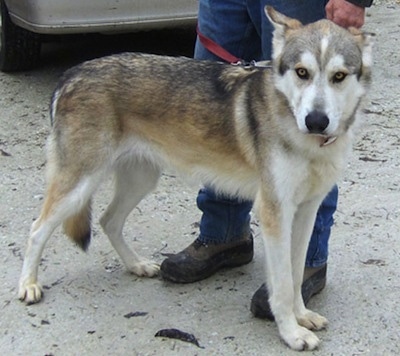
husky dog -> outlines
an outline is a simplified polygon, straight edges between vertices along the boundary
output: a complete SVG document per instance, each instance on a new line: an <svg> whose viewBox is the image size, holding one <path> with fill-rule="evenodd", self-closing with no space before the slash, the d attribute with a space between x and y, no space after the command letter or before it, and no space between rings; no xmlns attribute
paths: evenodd
<svg viewBox="0 0 400 356"><path fill-rule="evenodd" d="M128 270L140 276L155 276L160 268L156 263L143 258L128 248L121 235L127 215L156 185L163 168L168 166L230 195L254 200L265 242L267 279L271 307L282 338L293 350L315 349L320 341L311 330L319 330L327 326L327 319L307 309L300 295L306 252L318 206L339 177L346 163L346 155L351 147L356 114L370 78L371 48L369 37L356 29L346 30L326 20L303 26L299 21L287 17L267 6L266 13L274 26L272 68L243 67L213 62L140 54L121 54L93 60L67 71L54 92L51 109L52 129L48 142L47 171L48 186L40 216L32 225L19 285L19 298L27 303L39 302L43 294L37 279L38 267L44 246L56 227L63 223L65 233L84 249L88 247L91 229L91 197L108 174L115 173L115 195L100 223Z"/></svg>

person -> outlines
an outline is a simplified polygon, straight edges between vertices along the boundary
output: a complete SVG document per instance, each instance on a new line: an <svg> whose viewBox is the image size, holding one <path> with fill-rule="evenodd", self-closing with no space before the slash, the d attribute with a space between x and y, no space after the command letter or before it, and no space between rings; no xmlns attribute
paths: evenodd
<svg viewBox="0 0 400 356"><path fill-rule="evenodd" d="M296 18L304 24L316 21L325 17L344 27L362 27L365 16L365 7L371 6L372 0L309 0L305 1L291 0L199 0L198 31L201 35L197 37L194 55L195 59L219 61L223 60L204 46L202 38L210 39L232 55L247 61L256 60L265 60L271 58L272 26L262 11L266 5L271 5L278 11L290 17ZM161 265L161 276L166 280L179 283L190 283L209 277L222 268L239 266L249 263L253 258L253 239L250 227L250 213L252 202L239 200L228 196L218 195L209 187L205 187L198 192L197 205L203 214L200 223L200 233L197 239L182 251L165 259ZM302 290L305 303L324 288L326 281L328 250L328 242L338 197L338 190L335 186L322 203L318 211L307 254ZM274 319L268 303L268 293L265 283L255 293L251 302L251 311L256 317Z"/></svg>

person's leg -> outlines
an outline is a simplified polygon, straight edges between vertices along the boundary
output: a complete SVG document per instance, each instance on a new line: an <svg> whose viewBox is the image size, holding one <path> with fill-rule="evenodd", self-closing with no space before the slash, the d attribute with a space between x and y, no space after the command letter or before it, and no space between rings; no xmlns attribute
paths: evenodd
<svg viewBox="0 0 400 356"><path fill-rule="evenodd" d="M334 222L333 216L337 208L338 194L338 188L336 185L323 201L318 211L313 231L308 249L306 261L306 267L315 268L325 265L327 263L328 255L328 244L332 226Z"/></svg>
<svg viewBox="0 0 400 356"><path fill-rule="evenodd" d="M206 187L200 190L197 199L197 206L203 212L200 224L200 233L198 238L184 250L164 260L161 266L161 274L163 278L175 282L186 283L200 280L209 277L222 267L230 267L239 266L250 262L253 257L253 241L250 230L250 211L252 207L252 202L229 197L216 194L212 188ZM251 22L243 1L239 0L221 1L201 0L199 11L199 29L202 34L217 43L223 48L239 58L252 59L261 53L261 42ZM223 61L209 51L197 39L194 58L204 60Z"/></svg>
<svg viewBox="0 0 400 356"><path fill-rule="evenodd" d="M162 278L177 283L190 283L207 278L220 269L226 267L236 267L249 263L253 258L253 240L250 230L250 211L252 206L252 202L243 202L227 197L219 196L211 189L202 188L199 192L197 199L198 208L203 212L200 224L200 234L198 238L182 251L165 259L160 266Z"/></svg>
<svg viewBox="0 0 400 356"><path fill-rule="evenodd" d="M250 236L250 211L252 207L252 202L248 201L241 201L237 199L218 195L210 188L204 188L199 191L197 199L197 205L203 214L200 223L200 234L198 240L205 244L228 243L233 241L237 241Z"/></svg>

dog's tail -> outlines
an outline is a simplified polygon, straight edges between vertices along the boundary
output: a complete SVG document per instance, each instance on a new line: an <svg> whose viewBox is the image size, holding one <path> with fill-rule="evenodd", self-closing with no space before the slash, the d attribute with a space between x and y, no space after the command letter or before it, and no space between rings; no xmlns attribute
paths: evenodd
<svg viewBox="0 0 400 356"><path fill-rule="evenodd" d="M69 237L81 248L85 251L88 249L90 243L91 237L91 199L89 199L79 212L70 217L63 222L63 227L65 234Z"/></svg>

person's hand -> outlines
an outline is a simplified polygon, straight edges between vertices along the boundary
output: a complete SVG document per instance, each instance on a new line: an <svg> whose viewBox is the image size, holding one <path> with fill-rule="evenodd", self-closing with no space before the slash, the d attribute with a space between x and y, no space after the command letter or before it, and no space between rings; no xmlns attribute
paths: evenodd
<svg viewBox="0 0 400 356"><path fill-rule="evenodd" d="M352 27L360 28L364 24L365 14L365 8L358 6L344 0L329 0L325 8L326 12L327 19L332 21L338 25L345 28Z"/></svg>

